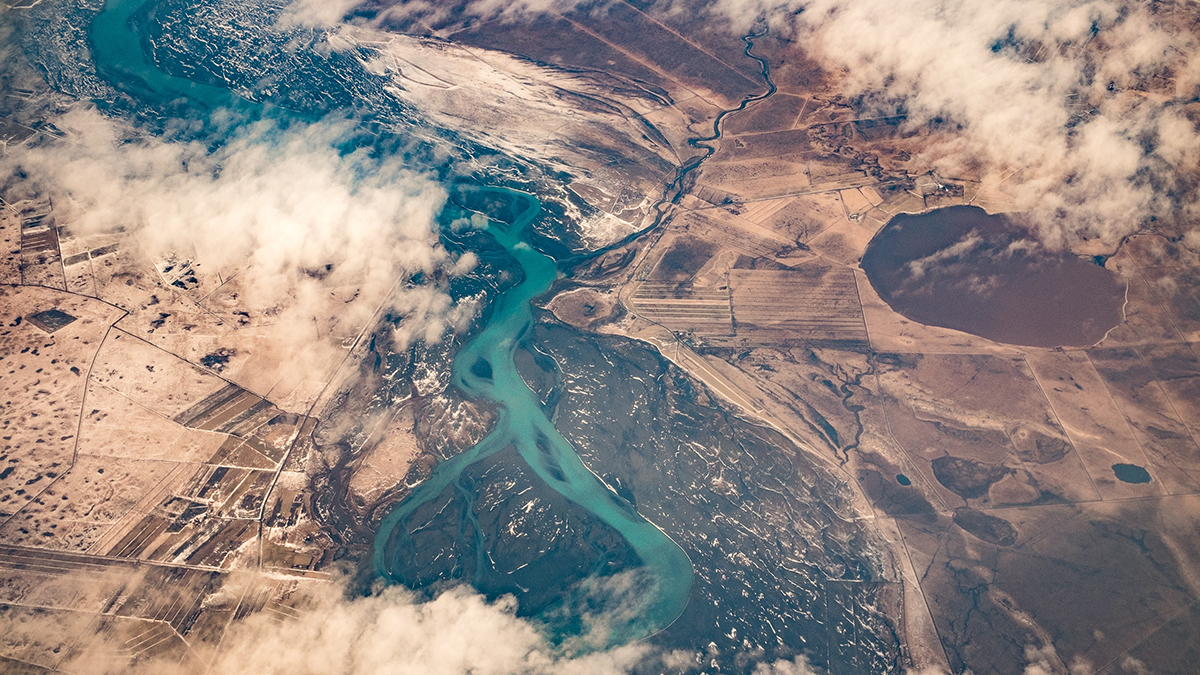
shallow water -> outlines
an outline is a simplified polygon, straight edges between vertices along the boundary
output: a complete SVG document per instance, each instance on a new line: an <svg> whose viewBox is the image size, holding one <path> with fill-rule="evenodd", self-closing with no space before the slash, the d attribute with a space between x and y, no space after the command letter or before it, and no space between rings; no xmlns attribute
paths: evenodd
<svg viewBox="0 0 1200 675"><path fill-rule="evenodd" d="M521 284L502 295L486 328L460 351L453 363L453 383L470 396L486 398L502 406L495 430L470 450L438 465L431 478L422 483L383 520L375 539L373 563L380 575L390 576L396 545L410 536L413 526L408 517L458 481L466 467L513 445L520 456L546 485L617 531L626 540L653 576L655 598L648 604L645 613L626 627L614 629L613 642L622 642L649 634L668 626L682 613L692 586L692 564L683 550L657 527L639 515L632 504L609 489L585 465L547 417L540 401L519 376L513 357L533 322L529 300L547 290L558 274L554 260L532 248L521 236L540 208L535 197L508 192L527 200L528 206L509 227L492 220L486 229L517 261L526 275Z"/></svg>
<svg viewBox="0 0 1200 675"><path fill-rule="evenodd" d="M688 556L662 531L637 513L636 507L610 490L589 470L543 412L540 402L520 377L513 362L514 351L532 323L529 299L546 291L557 276L556 261L531 247L527 240L528 227L540 211L540 202L531 195L491 188L479 188L484 191L519 200L525 207L510 226L491 221L486 231L513 256L524 272L524 281L501 297L486 328L460 351L453 364L453 382L471 397L483 397L500 404L501 410L495 430L471 450L438 465L431 478L419 486L385 518L376 537L373 561L377 571L386 576L389 571L388 547L407 534L404 527L408 515L455 483L469 466L511 446L546 485L621 534L640 559L651 580L653 590L645 599L643 612L612 628L612 643L641 638L670 625L686 606L694 573ZM183 100L198 114L222 107L244 108L247 104L227 90L173 76L158 69L142 52L138 31L129 22L146 0L109 0L92 25L93 49L98 68L137 94L164 100Z"/></svg>
<svg viewBox="0 0 1200 675"><path fill-rule="evenodd" d="M875 290L896 312L921 323L959 330L1001 342L1040 347L1093 345L1123 320L1125 285L1118 276L1099 265L1066 252L1051 251L1038 244L1027 231L1003 215L990 215L976 206L954 206L919 215L897 215L874 236L860 263Z"/></svg>
<svg viewBox="0 0 1200 675"><path fill-rule="evenodd" d="M107 0L102 11L94 20L91 26L92 49L97 69L121 81L122 85L139 93L151 94L157 97L184 97L195 106L208 110L239 107L245 103L228 90L170 75L157 68L147 57L142 49L141 36L131 23L131 19L147 0Z"/></svg>

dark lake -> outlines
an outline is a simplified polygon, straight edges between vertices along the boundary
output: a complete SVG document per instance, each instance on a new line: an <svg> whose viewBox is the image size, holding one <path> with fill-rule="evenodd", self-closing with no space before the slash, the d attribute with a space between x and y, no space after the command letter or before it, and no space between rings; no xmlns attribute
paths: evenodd
<svg viewBox="0 0 1200 675"><path fill-rule="evenodd" d="M1146 469L1138 465L1119 463L1112 466L1114 473L1118 479L1126 483L1150 483L1151 477Z"/></svg>
<svg viewBox="0 0 1200 675"><path fill-rule="evenodd" d="M954 206L919 215L897 215L879 231L868 246L860 263L871 283L886 303L903 316L921 323L955 329L1004 343L1041 347L1094 345L1123 320L1125 284L1118 276L1092 260L1045 248L1023 227L1005 215L992 215L974 206Z"/></svg>

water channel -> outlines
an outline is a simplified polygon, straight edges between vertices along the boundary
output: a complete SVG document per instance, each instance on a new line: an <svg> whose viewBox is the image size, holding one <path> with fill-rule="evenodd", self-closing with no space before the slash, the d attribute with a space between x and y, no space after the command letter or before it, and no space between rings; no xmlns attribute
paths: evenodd
<svg viewBox="0 0 1200 675"><path fill-rule="evenodd" d="M543 411L540 401L521 378L514 363L514 355L533 322L529 301L547 290L558 274L554 260L530 247L521 236L541 208L535 196L516 194L527 201L526 209L508 226L491 220L486 231L515 258L526 275L521 284L502 295L486 328L460 351L453 362L452 382L470 396L486 398L502 406L495 429L469 451L439 464L431 477L422 483L384 519L376 536L373 562L378 573L387 576L390 568L389 551L409 534L404 526L407 516L457 481L466 467L512 445L542 482L618 531L636 552L655 579L655 597L636 626L614 632L614 636L637 637L665 628L684 610L692 582L692 564L682 549L656 526L639 515L634 507L599 480L585 465Z"/></svg>
<svg viewBox="0 0 1200 675"><path fill-rule="evenodd" d="M501 409L495 429L472 449L438 465L431 478L421 484L384 519L375 540L373 563L379 575L389 576L389 549L407 534L404 521L409 514L459 479L465 468L512 445L544 484L619 532L640 558L653 580L653 597L646 600L643 615L612 631L614 642L640 638L669 626L682 612L687 603L694 573L687 554L660 529L637 513L636 508L607 487L583 462L546 416L538 400L518 374L513 358L517 347L533 323L529 300L546 291L559 274L555 260L531 247L524 235L542 207L533 195L481 187L525 201L524 211L509 225L490 221L485 230L512 255L524 272L524 281L500 297L485 329L462 349L453 362L453 383L471 397L481 397L497 403ZM200 114L221 107L242 107L247 104L227 90L170 75L158 69L143 53L138 30L130 23L145 0L109 0L93 23L91 33L97 68L140 94L150 93L157 97L187 100Z"/></svg>

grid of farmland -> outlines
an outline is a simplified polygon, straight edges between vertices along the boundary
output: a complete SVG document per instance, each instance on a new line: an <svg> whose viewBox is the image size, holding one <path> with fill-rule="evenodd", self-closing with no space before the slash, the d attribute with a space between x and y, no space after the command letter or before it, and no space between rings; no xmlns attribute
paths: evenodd
<svg viewBox="0 0 1200 675"><path fill-rule="evenodd" d="M760 227L744 227L735 219L724 220L718 223L705 218L693 218L688 221L688 232L720 247L733 249L754 257L773 257L774 253L791 242L781 237L769 238L770 232L764 230Z"/></svg>
<svg viewBox="0 0 1200 675"><path fill-rule="evenodd" d="M867 342L867 334L853 274L850 270L835 268L811 270L731 270L730 285L737 336L761 342L794 341L815 342Z"/></svg>
<svg viewBox="0 0 1200 675"><path fill-rule="evenodd" d="M698 288L691 285L668 282L643 282L631 298L636 313L676 331L689 331L698 335L729 336L733 334L729 292L727 288Z"/></svg>

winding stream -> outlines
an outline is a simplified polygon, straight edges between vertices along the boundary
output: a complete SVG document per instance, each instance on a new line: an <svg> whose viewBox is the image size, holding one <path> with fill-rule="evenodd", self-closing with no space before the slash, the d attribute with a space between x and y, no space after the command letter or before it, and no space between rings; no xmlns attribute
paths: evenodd
<svg viewBox="0 0 1200 675"><path fill-rule="evenodd" d="M375 539L373 562L378 574L389 575L388 552L393 543L406 534L402 525L409 514L459 479L466 466L512 445L540 479L557 492L618 531L624 537L653 576L654 597L645 601L645 612L629 626L613 628L613 637L621 641L643 637L670 625L686 606L693 579L692 563L679 546L591 473L544 413L538 399L519 376L512 356L533 321L529 300L546 291L559 274L555 260L534 249L525 239L526 229L540 211L540 202L531 195L508 193L525 200L527 206L510 227L491 221L485 230L514 257L525 273L524 281L501 297L486 328L454 358L452 382L470 396L487 398L502 407L495 429L472 449L438 465L431 478L421 484L385 518ZM109 0L92 25L91 35L97 67L133 89L145 89L156 96L185 99L197 108L240 107L246 104L227 90L173 76L158 69L143 53L139 36L130 21L145 0Z"/></svg>
<svg viewBox="0 0 1200 675"><path fill-rule="evenodd" d="M531 195L493 188L478 188L485 191L497 191L526 202L524 210L510 226L491 220L485 230L521 265L525 280L499 298L486 328L460 351L452 365L452 382L470 397L488 399L501 408L495 429L470 450L444 462L384 519L375 538L372 562L377 573L389 578L395 546L409 535L407 517L460 480L466 467L512 446L542 482L617 531L637 553L653 580L651 597L644 598L642 615L612 630L612 643L644 637L667 627L685 610L693 580L693 565L682 548L591 472L545 414L539 400L518 374L513 355L533 323L530 300L546 291L559 274L555 260L531 247L527 240L527 229L541 210L540 202ZM170 75L159 69L143 51L138 30L130 23L146 0L108 0L90 29L97 68L136 92L183 101L199 112L253 106L226 89ZM751 53L755 34L745 37L745 55L759 62L768 88L764 94L745 98L739 107L721 113L714 121L713 135L689 141L707 151L682 165L659 206L677 202L687 175L716 151L710 143L720 138L723 118L775 93L766 60Z"/></svg>
<svg viewBox="0 0 1200 675"><path fill-rule="evenodd" d="M510 227L491 221L486 231L518 261L525 273L524 282L502 295L486 328L456 355L452 368L452 382L470 396L486 398L502 406L495 429L473 448L444 462L383 520L375 540L373 563L378 573L387 577L391 566L390 553L408 534L405 521L417 508L441 494L445 488L458 480L466 467L511 445L545 484L618 531L636 552L654 578L655 598L647 603L644 615L632 625L613 632L620 641L641 637L666 627L682 613L689 595L693 575L692 564L682 549L657 527L638 514L635 508L608 488L586 466L544 413L540 402L519 375L513 357L533 321L529 301L547 290L557 276L556 262L527 244L522 236L541 208L534 196L508 192L527 200L527 206Z"/></svg>

